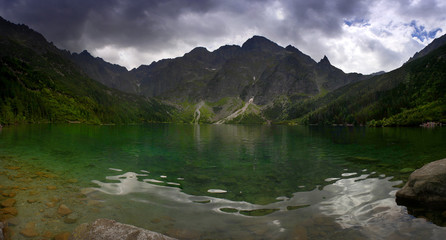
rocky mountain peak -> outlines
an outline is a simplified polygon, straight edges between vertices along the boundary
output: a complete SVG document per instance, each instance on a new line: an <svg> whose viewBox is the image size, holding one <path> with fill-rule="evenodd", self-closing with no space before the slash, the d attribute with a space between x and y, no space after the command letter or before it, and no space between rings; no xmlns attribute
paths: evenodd
<svg viewBox="0 0 446 240"><path fill-rule="evenodd" d="M211 53L204 47L197 47L195 48L188 53L184 55L189 55L193 56L197 55L201 55Z"/></svg>
<svg viewBox="0 0 446 240"><path fill-rule="evenodd" d="M446 34L442 36L433 40L432 42L420 51L416 53L415 54L415 55L408 60L408 62L412 61L421 57L425 56L434 50L446 44Z"/></svg>
<svg viewBox="0 0 446 240"><path fill-rule="evenodd" d="M331 65L330 61L329 60L325 54L324 57L320 60L318 64L323 65Z"/></svg>
<svg viewBox="0 0 446 240"><path fill-rule="evenodd" d="M87 50L83 50L79 55L87 57L92 57L92 56Z"/></svg>
<svg viewBox="0 0 446 240"><path fill-rule="evenodd" d="M245 50L252 50L271 51L279 51L283 49L283 48L278 45L270 40L262 36L253 36L253 37L249 39L242 45L242 49Z"/></svg>

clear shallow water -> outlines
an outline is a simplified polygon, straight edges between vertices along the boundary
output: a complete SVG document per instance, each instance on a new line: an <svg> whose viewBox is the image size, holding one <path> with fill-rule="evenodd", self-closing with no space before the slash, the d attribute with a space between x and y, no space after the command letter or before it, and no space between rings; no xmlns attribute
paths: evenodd
<svg viewBox="0 0 446 240"><path fill-rule="evenodd" d="M190 125L155 124L131 126L39 125L23 126L5 129L0 132L0 155L9 157L1 159L4 166L22 164L33 165L60 177L53 179L44 178L45 183L60 186L54 191L41 190L39 204L20 204L30 196L25 193L17 195L19 215L32 215L41 229L52 228L54 232L73 229L77 224L101 217L106 217L185 239L291 239L305 236L311 239L342 239L346 237L364 239L443 239L446 235L446 229L409 215L404 207L397 206L394 200L395 186L408 176L402 169L420 167L425 163L446 157L446 129L392 128L336 128L276 126ZM43 215L53 208L44 205L52 195L58 195L80 216L76 224L65 224L62 217L55 217L51 227L40 222ZM34 167L28 169L24 166L21 170L25 175L38 170ZM15 226L19 230L27 219Z"/></svg>

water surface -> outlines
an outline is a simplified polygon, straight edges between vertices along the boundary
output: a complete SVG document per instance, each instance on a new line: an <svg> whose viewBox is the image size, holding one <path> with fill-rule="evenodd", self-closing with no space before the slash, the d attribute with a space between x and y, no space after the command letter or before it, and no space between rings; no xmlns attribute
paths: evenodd
<svg viewBox="0 0 446 240"><path fill-rule="evenodd" d="M410 128L367 128L271 126L202 125L153 124L129 126L45 125L30 125L3 129L0 133L0 148L1 162L7 174L0 175L4 186L32 186L17 193L18 222L15 228L18 233L28 221L38 222L37 230L49 229L53 232L70 231L77 225L101 217L106 217L184 239L290 239L306 236L310 239L341 239L357 237L361 239L443 239L446 235L446 229L407 214L407 208L395 205L395 192L408 175L407 169L420 167L426 163L446 157L446 132L444 128L432 129ZM76 224L67 224L64 217L56 215L57 206L63 203L72 208L77 216ZM54 196L60 196L54 207L48 204ZM56 177L41 177L43 171ZM32 189L38 189L39 194L31 195ZM27 203L29 198L36 198L37 202ZM56 190L49 189L46 185L57 186ZM19 170L10 167L21 166Z"/></svg>

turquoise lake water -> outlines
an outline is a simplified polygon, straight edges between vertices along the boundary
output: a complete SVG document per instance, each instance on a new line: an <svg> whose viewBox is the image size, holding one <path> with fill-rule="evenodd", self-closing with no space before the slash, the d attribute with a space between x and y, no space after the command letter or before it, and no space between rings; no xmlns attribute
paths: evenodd
<svg viewBox="0 0 446 240"><path fill-rule="evenodd" d="M72 231L78 224L102 217L106 217L183 239L305 239L439 239L446 238L446 228L440 227L422 218L416 218L408 214L406 208L396 205L394 195L402 181L408 178L408 170L418 168L429 162L446 157L446 129L396 128L368 128L236 125L187 125L161 124L117 126L63 125L44 124L5 128L0 131L0 160L5 172L0 178L0 186L17 186L16 206L19 212L13 227L17 239L25 238L18 233L27 222L34 221L41 237L46 230L53 232ZM56 215L57 205L66 203L76 214L76 223L66 223L66 217ZM20 166L19 171L11 166ZM26 201L33 198L32 204ZM56 186L56 190L47 187Z"/></svg>

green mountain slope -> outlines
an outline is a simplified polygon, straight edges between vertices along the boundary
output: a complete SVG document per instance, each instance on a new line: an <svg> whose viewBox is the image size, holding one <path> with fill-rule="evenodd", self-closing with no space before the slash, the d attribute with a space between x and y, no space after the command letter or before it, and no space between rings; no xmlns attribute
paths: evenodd
<svg viewBox="0 0 446 240"><path fill-rule="evenodd" d="M75 121L91 123L124 123L150 121L170 121L170 114L174 109L155 100L123 93L106 87L83 74L78 67L67 58L68 53L58 49L53 45L47 42L43 36L24 25L13 24L0 18L0 124L46 122L60 122Z"/></svg>
<svg viewBox="0 0 446 240"><path fill-rule="evenodd" d="M71 59L87 74L92 78L110 87L131 93L135 93L150 97L159 97L177 103L185 101L197 103L202 100L216 102L227 97L240 99L247 102L253 96L255 104L262 105L270 103L278 96L283 95L292 98L299 94L299 98L313 96L325 91L330 91L350 83L362 80L371 77L358 74L346 74L341 70L331 65L326 57L318 63L297 49L291 46L284 48L262 36L254 36L246 41L242 46L223 46L216 50L211 52L202 47L198 47L183 56L172 59L164 59L149 65L143 65L130 71L116 65L110 64L99 58L95 58L86 52L79 54L72 54Z"/></svg>
<svg viewBox="0 0 446 240"><path fill-rule="evenodd" d="M347 123L364 124L375 126L411 126L430 121L434 121L446 123L446 45L442 45L423 57L412 60L401 67L389 73L377 76L370 79L348 85L331 92L320 98L316 98L293 104L286 109L286 119L296 119L292 122L311 124L343 124Z"/></svg>
<svg viewBox="0 0 446 240"><path fill-rule="evenodd" d="M383 74L366 76L354 73L346 74L332 65L325 56L319 63L292 46L284 48L263 37L255 36L241 46L224 46L212 52L202 48L197 48L179 58L162 60L130 71L122 67L108 63L99 58L94 58L87 52L75 54L60 50L50 43L40 34L23 25L17 25L0 18L0 124L47 122L128 123L159 121L194 123L259 123L276 122L311 124L367 124L373 126L410 126L429 121L446 122L446 47L443 43L444 36L427 47L399 69ZM159 96L164 102L148 97ZM129 92L125 94L114 88Z"/></svg>

